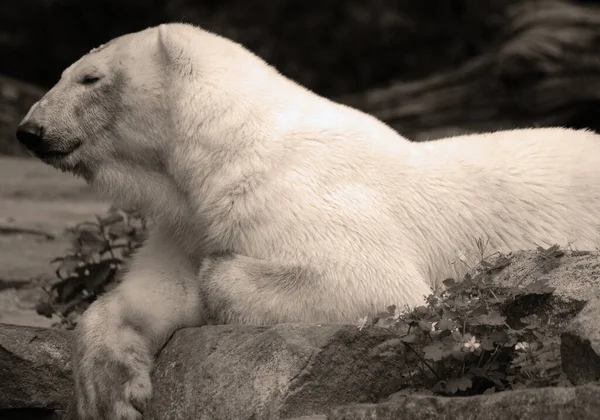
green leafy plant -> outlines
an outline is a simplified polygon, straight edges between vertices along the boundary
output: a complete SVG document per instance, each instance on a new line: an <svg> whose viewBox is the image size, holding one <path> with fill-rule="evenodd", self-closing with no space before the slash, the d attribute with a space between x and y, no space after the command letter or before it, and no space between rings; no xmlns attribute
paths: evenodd
<svg viewBox="0 0 600 420"><path fill-rule="evenodd" d="M146 221L135 211L125 211L112 208L105 217L97 217L95 222L83 222L67 230L71 237L71 248L65 256L54 259L52 263L57 264L56 273L57 280L44 286L45 295L38 303L36 309L38 314L50 317L55 315L60 319L57 326L69 329L74 327L80 314L101 294L110 290L116 286L123 265L135 249L140 246L146 235Z"/></svg>
<svg viewBox="0 0 600 420"><path fill-rule="evenodd" d="M441 395L473 395L534 386L568 385L560 367L560 341L540 315L531 315L508 319L506 312L523 299L546 299L555 291L542 280L521 287L521 280L512 288L501 288L493 286L490 281L491 272L510 264L510 258L499 254L494 262L482 261L474 276L467 275L461 283L448 278L444 283L445 288L437 291L428 297L425 305L409 310L402 311L394 306L388 307L386 312L361 319L359 329L375 326L391 329L397 333L398 338L393 340L394 352L388 347L378 356L385 357L391 353L402 354L405 368L403 388L417 388ZM546 249L538 247L538 262L535 266L556 264L556 259L564 253L557 246Z"/></svg>

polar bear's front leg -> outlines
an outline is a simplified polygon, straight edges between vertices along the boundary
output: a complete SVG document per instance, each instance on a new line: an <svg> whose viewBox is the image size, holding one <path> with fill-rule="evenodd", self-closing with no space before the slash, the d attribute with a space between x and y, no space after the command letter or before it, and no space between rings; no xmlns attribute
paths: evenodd
<svg viewBox="0 0 600 420"><path fill-rule="evenodd" d="M82 317L76 330L76 340L73 363L78 418L88 420L128 420L139 419L152 393L150 377L153 358L175 330L183 327L201 325L203 321L195 267L166 237L153 233L135 257L121 284L112 291L101 297L89 307Z"/></svg>
<svg viewBox="0 0 600 420"><path fill-rule="evenodd" d="M203 262L199 271L199 282L206 318L213 323L234 323L268 325L290 322L355 322L365 308L364 304L359 307L352 304L352 295L356 295L349 284L343 290L327 283L320 271L310 267L291 264L280 264L236 254L207 257Z"/></svg>

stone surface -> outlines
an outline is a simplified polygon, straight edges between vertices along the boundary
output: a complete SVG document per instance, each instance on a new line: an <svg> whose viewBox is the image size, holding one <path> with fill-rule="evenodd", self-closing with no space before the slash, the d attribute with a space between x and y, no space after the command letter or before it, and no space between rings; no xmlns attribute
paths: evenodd
<svg viewBox="0 0 600 420"><path fill-rule="evenodd" d="M452 398L417 396L409 396L402 400L381 404L357 405L337 408L330 411L326 416L326 420L440 420L444 419L459 420L549 420L597 420L600 415L600 386L584 386L572 388L545 388L503 392L495 394L472 397L458 397Z"/></svg>
<svg viewBox="0 0 600 420"><path fill-rule="evenodd" d="M318 414L332 407L353 402L373 402L393 392L399 380L400 359L371 357L369 351L392 336L385 330L358 330L357 326L281 324L270 328L245 326L207 326L200 329L187 329L179 331L161 353L153 376L156 394L146 415L145 420L163 420L201 418L206 419L280 419L299 415Z"/></svg>
<svg viewBox="0 0 600 420"><path fill-rule="evenodd" d="M50 419L54 415L60 414L67 404L71 391L72 386L70 364L70 353L69 332L60 330L18 326L0 324L0 418L4 419L13 418L25 419L44 418Z"/></svg>
<svg viewBox="0 0 600 420"><path fill-rule="evenodd" d="M155 394L146 414L145 420L193 419L281 419L305 416L304 420L386 418L435 419L510 419L567 418L590 419L600 413L599 387L552 388L502 393L469 398L447 398L416 395L397 397L386 403L380 402L400 388L401 356L375 357L372 349L393 336L387 330L377 329L360 330L352 325L326 325L282 324L270 327L226 325L184 329L176 332L158 357L153 378ZM538 301L521 311L540 312L562 331L562 360L565 371L576 385L599 380L600 298L598 294L600 263L597 253L567 253L548 262L535 252L514 253L509 265L493 273L492 281L505 286L525 285L543 278L556 288L556 296ZM71 399L69 331L0 325L0 419L58 419Z"/></svg>
<svg viewBox="0 0 600 420"><path fill-rule="evenodd" d="M600 298L596 298L588 303L561 335L561 347L562 367L570 381L576 384L581 384L600 380Z"/></svg>
<svg viewBox="0 0 600 420"><path fill-rule="evenodd" d="M537 251L520 251L509 254L510 264L504 268L493 273L492 280L494 284L508 287L525 286L539 280L546 280L548 285L555 288L554 295L564 301L573 301L586 302L600 295L600 252L581 251L567 251L563 256L544 259Z"/></svg>
<svg viewBox="0 0 600 420"><path fill-rule="evenodd" d="M272 327L238 326L209 326L179 330L159 355L153 377L154 397L145 416L146 420L158 420L204 418L223 419L275 419L323 412L333 407L354 402L375 402L393 392L397 386L400 368L399 359L370 356L370 350L392 336L386 330L376 329L359 331L356 326L283 324ZM61 414L67 407L72 391L69 338L71 333L66 331L6 325L0 324L0 419L9 414L35 410L40 415Z"/></svg>

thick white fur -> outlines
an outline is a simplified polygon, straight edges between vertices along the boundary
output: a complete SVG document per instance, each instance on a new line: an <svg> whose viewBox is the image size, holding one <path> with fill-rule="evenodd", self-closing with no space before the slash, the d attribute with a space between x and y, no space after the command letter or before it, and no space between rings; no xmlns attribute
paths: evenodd
<svg viewBox="0 0 600 420"><path fill-rule="evenodd" d="M488 251L521 249L557 243L580 249L595 249L599 242L600 198L600 138L593 133L559 128L511 131L458 137L424 143L411 143L371 116L322 98L287 79L238 44L191 26L172 23L125 36L74 63L49 95L76 102L81 94L72 81L90 68L109 76L118 70L127 76L122 101L126 109L109 132L86 141L73 155L55 165L76 171L75 162L85 163L84 176L103 193L122 204L139 206L157 223L147 245L137 254L122 285L90 307L80 324L75 366L79 413L86 419L138 418L151 392L149 377L152 356L175 329L211 322L275 323L280 322L354 322L362 316L392 304L415 306L445 277L461 277L478 256L476 239L489 239ZM112 364L129 368L121 388L106 367ZM49 117L45 124L60 124Z"/></svg>

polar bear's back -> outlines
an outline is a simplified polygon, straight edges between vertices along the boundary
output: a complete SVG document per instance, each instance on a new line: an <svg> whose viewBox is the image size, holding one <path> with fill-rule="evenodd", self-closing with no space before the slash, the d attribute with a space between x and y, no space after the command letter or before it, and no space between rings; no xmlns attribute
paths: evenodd
<svg viewBox="0 0 600 420"><path fill-rule="evenodd" d="M406 289L405 284L417 275L423 283L435 284L447 277L461 277L480 258L476 243L478 239L489 240L488 252L526 249L557 244L583 250L594 250L600 243L600 182L600 136L588 131L549 128L518 130L463 136L424 143L407 143L401 138L376 139L373 143L360 136L330 142L332 150L319 156L320 164L311 167L310 181L301 164L294 173L297 177L282 180L290 190L289 199L298 209L285 225L290 232L301 226L312 226L314 234L297 231L296 236L312 242L301 245L315 253L323 253L330 262L344 267L344 279L368 277L389 293ZM402 146L385 148L385 141L397 141ZM281 210L277 216L283 221L287 216Z"/></svg>
<svg viewBox="0 0 600 420"><path fill-rule="evenodd" d="M582 250L595 250L600 244L600 152L600 136L590 131L555 128L517 130L462 136L414 145L413 170L420 183L415 188L422 204L415 219L416 228L425 233L425 240L416 243L418 247L429 252L430 275L434 277L446 276L448 268L457 276L464 274L467 265L451 263L464 256L472 265L478 258L474 240L490 238L490 250L508 251L533 248L537 245L548 246L556 243Z"/></svg>

